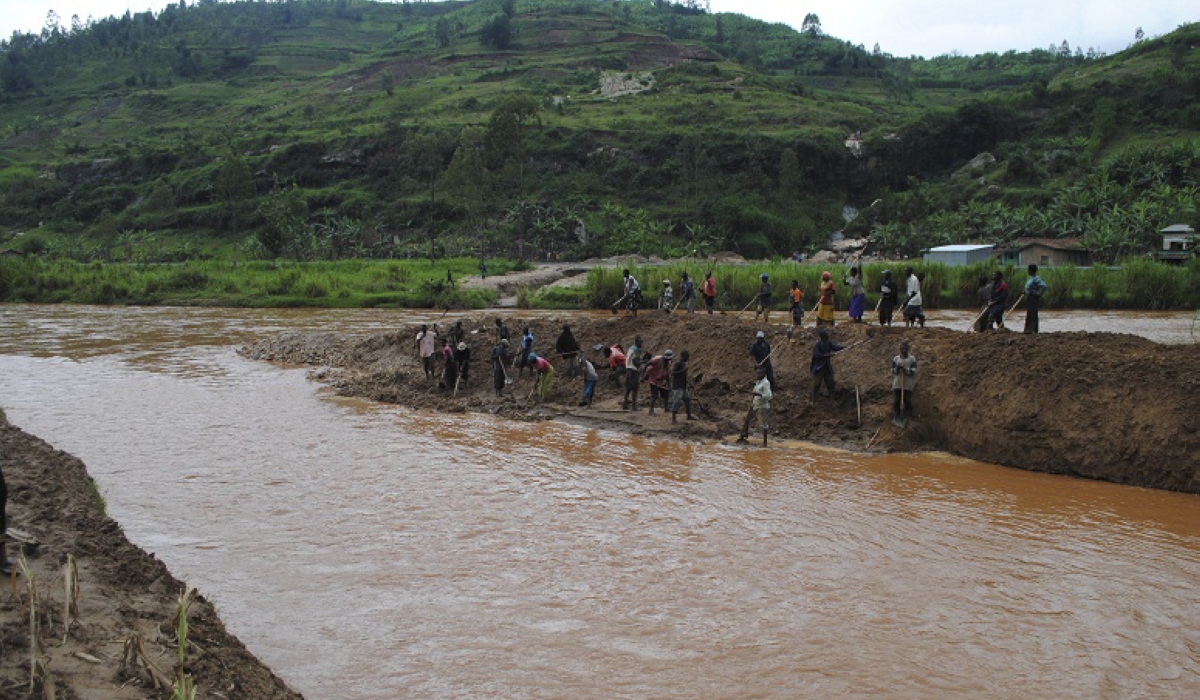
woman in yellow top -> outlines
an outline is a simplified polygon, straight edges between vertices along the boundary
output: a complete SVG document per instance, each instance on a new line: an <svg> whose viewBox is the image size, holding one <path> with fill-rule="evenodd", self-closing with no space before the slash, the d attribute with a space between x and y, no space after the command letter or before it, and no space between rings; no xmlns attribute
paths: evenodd
<svg viewBox="0 0 1200 700"><path fill-rule="evenodd" d="M826 325L835 326L834 315L835 308L834 299L836 287L830 272L826 271L822 273L822 280L819 290L819 298L817 326Z"/></svg>

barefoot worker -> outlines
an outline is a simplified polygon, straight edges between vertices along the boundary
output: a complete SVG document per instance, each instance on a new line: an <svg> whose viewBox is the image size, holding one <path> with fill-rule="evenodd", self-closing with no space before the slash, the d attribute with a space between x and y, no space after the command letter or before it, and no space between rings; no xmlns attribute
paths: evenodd
<svg viewBox="0 0 1200 700"><path fill-rule="evenodd" d="M804 315L803 300L803 293L799 286L798 280L793 280L789 294L790 300L790 305L789 309L791 314L793 325L798 326L802 325Z"/></svg>
<svg viewBox="0 0 1200 700"><path fill-rule="evenodd" d="M535 386L539 397L543 402L548 400L552 390L555 372L551 363L544 358L538 356L534 353L530 353L528 359L532 370L536 372L537 379Z"/></svg>
<svg viewBox="0 0 1200 700"><path fill-rule="evenodd" d="M920 280L914 272L912 267L906 267L905 270L907 294L902 313L908 327L912 327L914 323L919 321L921 327L925 326L925 316L923 312Z"/></svg>
<svg viewBox="0 0 1200 700"><path fill-rule="evenodd" d="M824 271L822 274L822 281L819 287L818 311L817 326L834 326L835 299L836 287L830 272Z"/></svg>
<svg viewBox="0 0 1200 700"><path fill-rule="evenodd" d="M738 442L747 443L751 421L756 418L763 437L763 447L767 446L767 435L769 427L768 421L770 402L773 396L765 371L760 367L756 372L756 382L751 391L754 397L750 408L745 416L741 433Z"/></svg>
<svg viewBox="0 0 1200 700"><path fill-rule="evenodd" d="M565 373L568 379L573 379L579 374L579 363L581 356L581 349L571 330L569 325L563 325L561 335L556 339L555 351L564 361L566 369Z"/></svg>
<svg viewBox="0 0 1200 700"><path fill-rule="evenodd" d="M828 330L823 328L819 332L819 341L814 344L810 366L810 372L814 378L812 392L810 401L815 401L820 392L821 383L825 383L829 396L833 396L836 386L831 358L838 351L844 348L830 339Z"/></svg>
<svg viewBox="0 0 1200 700"><path fill-rule="evenodd" d="M985 330L991 330L993 322L997 330L1003 328L1003 316L1009 296L1009 290L1001 272L997 270L994 274L989 300L989 304L985 319Z"/></svg>
<svg viewBox="0 0 1200 700"><path fill-rule="evenodd" d="M664 278L663 283L663 290L659 298L659 309L667 314L672 313L674 301L674 295L670 280Z"/></svg>
<svg viewBox="0 0 1200 700"><path fill-rule="evenodd" d="M529 357L534 353L535 338L529 327L523 327L521 343L517 359L518 376L523 376L527 367L530 367L530 373L532 375L533 371Z"/></svg>
<svg viewBox="0 0 1200 700"><path fill-rule="evenodd" d="M760 285L757 296L758 305L756 309L755 322L761 313L764 323L769 323L768 319L771 301L771 294L772 292L768 273L762 273L760 276Z"/></svg>
<svg viewBox="0 0 1200 700"><path fill-rule="evenodd" d="M584 385L583 398L579 405L580 407L591 406L594 397L595 387L598 380L598 373L593 363L589 360L584 358L582 372Z"/></svg>
<svg viewBox="0 0 1200 700"><path fill-rule="evenodd" d="M639 285L628 269L623 269L624 289L624 297L627 309L636 317L638 309L642 302L642 293Z"/></svg>
<svg viewBox="0 0 1200 700"><path fill-rule="evenodd" d="M712 315L714 310L716 294L716 285L711 270L705 274L705 279L702 285L702 291L708 314Z"/></svg>
<svg viewBox="0 0 1200 700"><path fill-rule="evenodd" d="M690 279L687 272L683 272L681 281L679 287L680 298L679 303L684 306L688 314L694 314L696 297L695 283Z"/></svg>
<svg viewBox="0 0 1200 700"><path fill-rule="evenodd" d="M645 364L642 371L642 379L650 385L650 396L649 415L654 415L656 402L661 399L664 412L669 410L669 392L668 387L670 368L673 358L673 351L668 349L661 355L654 357Z"/></svg>
<svg viewBox="0 0 1200 700"><path fill-rule="evenodd" d="M626 353L625 370L625 392L622 405L622 410L638 410L637 403L640 375L640 368L642 364L641 354L642 338L637 336L634 343L628 349ZM629 406L632 401L632 408Z"/></svg>
<svg viewBox="0 0 1200 700"><path fill-rule="evenodd" d="M1024 334L1037 334L1039 330L1039 314L1042 296L1048 291L1048 286L1038 274L1038 265L1030 264L1027 269L1029 277L1025 285L1026 307L1026 313L1024 329Z"/></svg>
<svg viewBox="0 0 1200 700"><path fill-rule="evenodd" d="M880 286L879 321L881 326L891 326L894 312L898 299L898 295L896 285L892 278L892 274L890 270L883 270L883 279Z"/></svg>
<svg viewBox="0 0 1200 700"><path fill-rule="evenodd" d="M915 376L917 369L917 360L910 352L910 345L908 341L903 341L900 346L899 354L893 358L891 368L893 378L892 385L894 397L893 402L893 422L901 425L905 423L912 409L912 393L915 383Z"/></svg>
<svg viewBox="0 0 1200 700"><path fill-rule="evenodd" d="M773 392L778 389L771 359L772 349L766 340L764 331L757 331L755 340L750 344L748 352L755 362L754 368L762 368L765 372Z"/></svg>
<svg viewBox="0 0 1200 700"><path fill-rule="evenodd" d="M416 337L416 342L418 353L421 358L425 374L427 380L431 380L435 377L434 366L434 354L437 347L437 332L435 323L434 329L430 330L427 325L422 325L420 331Z"/></svg>
<svg viewBox="0 0 1200 700"><path fill-rule="evenodd" d="M507 380L507 368L509 360L509 353L510 341L506 338L501 338L491 352L491 357L493 364L493 383L496 397L500 397Z"/></svg>
<svg viewBox="0 0 1200 700"><path fill-rule="evenodd" d="M845 283L850 287L850 294L851 296L849 304L848 315L854 322L861 323L864 314L865 302L865 298L864 279L858 267L852 267L849 271L849 275L844 278Z"/></svg>
<svg viewBox="0 0 1200 700"><path fill-rule="evenodd" d="M672 423L677 422L677 416L681 404L685 407L687 420L693 420L691 409L691 399L687 384L688 361L691 354L686 350L681 352L680 358L673 366L671 370L671 403Z"/></svg>
<svg viewBox="0 0 1200 700"><path fill-rule="evenodd" d="M616 343L609 348L604 349L603 354L607 359L610 370L610 377L613 384L619 387L625 374L625 370L626 356L620 344Z"/></svg>

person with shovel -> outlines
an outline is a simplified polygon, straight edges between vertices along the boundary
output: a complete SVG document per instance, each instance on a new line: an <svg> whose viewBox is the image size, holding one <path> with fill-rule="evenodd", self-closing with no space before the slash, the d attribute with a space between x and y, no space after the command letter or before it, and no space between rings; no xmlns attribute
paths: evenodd
<svg viewBox="0 0 1200 700"><path fill-rule="evenodd" d="M680 297L679 304L684 305L688 314L694 314L696 297L695 291L695 284L690 278L688 272L683 272L681 281L679 285Z"/></svg>
<svg viewBox="0 0 1200 700"><path fill-rule="evenodd" d="M509 353L510 341L506 338L501 338L491 352L491 357L493 365L493 383L496 397L501 397L503 389L506 384L508 379L507 370L509 359Z"/></svg>
<svg viewBox="0 0 1200 700"><path fill-rule="evenodd" d="M831 357L844 348L830 339L828 330L823 328L819 332L819 340L813 345L810 373L814 379L810 402L814 402L819 395L822 383L824 383L828 391L828 395L832 397L836 389L836 385Z"/></svg>
<svg viewBox="0 0 1200 700"><path fill-rule="evenodd" d="M523 327L521 343L517 359L518 377L523 376L527 367L530 367L530 374L532 375L534 371L531 365L530 358L534 351L535 338L529 327Z"/></svg>
<svg viewBox="0 0 1200 700"><path fill-rule="evenodd" d="M1037 334L1039 330L1039 315L1042 297L1048 290L1048 286L1038 274L1038 265L1030 264L1027 269L1029 277L1025 285L1026 307L1025 323L1023 333L1028 334Z"/></svg>
<svg viewBox="0 0 1200 700"><path fill-rule="evenodd" d="M901 343L899 354L892 359L891 369L893 377L892 384L894 397L893 402L893 422L899 426L905 425L912 410L912 393L915 383L915 376L917 369L917 360L910 352L910 343L906 340Z"/></svg>
<svg viewBox="0 0 1200 700"><path fill-rule="evenodd" d="M636 318L638 307L639 309L642 301L642 292L636 279L627 268L623 270L624 288L624 299L626 303L626 307Z"/></svg>
<svg viewBox="0 0 1200 700"><path fill-rule="evenodd" d="M766 340L764 331L756 331L755 341L749 345L749 353L754 360L756 369L760 368L764 369L772 390L777 391L778 389L771 360L772 348Z"/></svg>
<svg viewBox="0 0 1200 700"><path fill-rule="evenodd" d="M880 326L891 326L894 312L898 299L897 287L892 278L892 274L890 270L883 270L883 279L880 286L879 317Z"/></svg>
<svg viewBox="0 0 1200 700"><path fill-rule="evenodd" d="M825 270L821 275L822 281L819 287L818 311L817 326L835 326L835 300L836 286L832 279L831 273Z"/></svg>
<svg viewBox="0 0 1200 700"><path fill-rule="evenodd" d="M861 323L863 318L865 306L865 297L864 278L858 267L851 267L848 276L844 277L844 281L850 288L850 292L851 298L849 304L848 315L855 323Z"/></svg>
<svg viewBox="0 0 1200 700"><path fill-rule="evenodd" d="M640 370L642 363L641 353L642 339L639 335L626 352L625 373L625 392L622 404L622 410L630 410L630 403L634 412L638 410L637 403L640 375Z"/></svg>
<svg viewBox="0 0 1200 700"><path fill-rule="evenodd" d="M427 325L422 325L420 331L416 337L416 341L418 352L421 358L426 379L431 380L435 377L434 366L434 355L437 344L438 335L435 323L434 329L430 330Z"/></svg>
<svg viewBox="0 0 1200 700"><path fill-rule="evenodd" d="M763 437L763 446L767 447L767 436L769 428L769 414L770 402L773 396L769 381L763 368L759 367L756 373L756 383L751 391L753 398L751 406L744 419L742 430L737 442L742 443L747 443L751 421L756 418Z"/></svg>
<svg viewBox="0 0 1200 700"><path fill-rule="evenodd" d="M582 364L582 370L584 386L583 398L579 405L581 407L590 407L594 397L595 387L598 381L598 374L594 364L588 359L584 358Z"/></svg>
<svg viewBox="0 0 1200 700"><path fill-rule="evenodd" d="M659 309L665 313L670 314L674 306L674 293L669 279L663 279L663 290L659 298Z"/></svg>
<svg viewBox="0 0 1200 700"><path fill-rule="evenodd" d="M455 360L459 370L458 376L464 382L469 381L470 350L465 341L457 343L455 354Z"/></svg>
<svg viewBox="0 0 1200 700"><path fill-rule="evenodd" d="M706 273L705 278L701 288L708 314L712 315L714 310L716 294L716 284L711 271Z"/></svg>
<svg viewBox="0 0 1200 700"><path fill-rule="evenodd" d="M672 423L677 422L677 417L681 404L685 407L687 420L694 420L691 410L691 399L687 384L688 362L690 358L690 352L685 350L681 352L679 361L674 364L671 369L671 403Z"/></svg>
<svg viewBox="0 0 1200 700"><path fill-rule="evenodd" d="M791 281L791 288L789 292L790 302L790 311L792 318L793 326L801 326L804 318L803 293L799 285L798 280Z"/></svg>
<svg viewBox="0 0 1200 700"><path fill-rule="evenodd" d="M535 388L541 401L547 401L552 391L555 373L553 367L549 361L531 352L528 357L531 370L536 372L536 379Z"/></svg>
<svg viewBox="0 0 1200 700"><path fill-rule="evenodd" d="M674 356L672 350L668 349L661 355L653 357L643 366L642 377L650 386L650 402L648 414L654 415L657 400L661 399L664 412L670 409L668 384L670 375L670 367Z"/></svg>
<svg viewBox="0 0 1200 700"><path fill-rule="evenodd" d="M760 276L760 286L757 295L757 299L758 305L756 309L755 320L756 322L760 314L763 316L763 323L769 323L768 319L771 302L771 294L772 292L768 273L763 272Z"/></svg>
<svg viewBox="0 0 1200 700"><path fill-rule="evenodd" d="M907 294L902 313L908 327L912 327L917 321L923 329L925 323L925 316L923 312L920 280L911 267L906 267L905 271L906 281L906 290Z"/></svg>
<svg viewBox="0 0 1200 700"><path fill-rule="evenodd" d="M625 372L626 354L619 343L615 343L611 347L603 349L603 355L607 360L610 371L610 377L613 384L619 387Z"/></svg>
<svg viewBox="0 0 1200 700"><path fill-rule="evenodd" d="M1007 284L1003 279L1003 275L998 269L993 276L993 281L989 298L989 304L985 319L985 330L991 330L994 323L997 330L1004 328L1003 323L1003 316L1009 296L1009 289Z"/></svg>
<svg viewBox="0 0 1200 700"><path fill-rule="evenodd" d="M579 373L579 363L582 355L580 346L573 334L569 325L563 325L561 335L556 339L555 352L563 359L566 366L566 377L573 380Z"/></svg>

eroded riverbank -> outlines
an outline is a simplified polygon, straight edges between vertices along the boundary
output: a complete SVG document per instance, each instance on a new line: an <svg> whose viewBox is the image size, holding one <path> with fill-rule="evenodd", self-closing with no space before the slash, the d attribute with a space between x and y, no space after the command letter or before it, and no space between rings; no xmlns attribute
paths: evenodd
<svg viewBox="0 0 1200 700"><path fill-rule="evenodd" d="M772 403L774 437L808 441L855 450L900 452L942 450L982 461L1034 470L1193 493L1200 491L1196 456L1200 447L1192 405L1200 390L1200 346L1169 346L1122 334L1068 332L1028 336L1014 333L968 334L941 328L910 329L841 324L832 335L843 346L863 343L835 360L839 388L833 397L809 401L811 382L807 369L816 332L810 327L787 337L779 326L769 328L776 374L782 387ZM746 351L756 327L732 317L649 314L637 316L568 318L575 336L599 367L603 358L590 348L619 342L626 346L640 335L651 352L690 350L694 391L703 421L671 423L669 416L620 411L621 390L603 376L593 408L578 408L581 382L566 383L561 371L553 395L545 402L530 398L531 381L518 380L501 399L492 396L490 364L486 358L494 342L489 316L468 316L465 324L474 357L471 377L452 397L425 379L415 349L416 326L377 335L287 334L248 345L241 352L250 358L321 367L316 376L344 394L434 411L481 411L519 419L561 418L587 424L623 427L633 432L719 440L737 433L752 380L752 362ZM909 340L920 363L913 418L903 431L891 425L890 363L902 338ZM538 350L552 347L563 323L556 318L509 318L514 342L525 325L539 338Z"/></svg>

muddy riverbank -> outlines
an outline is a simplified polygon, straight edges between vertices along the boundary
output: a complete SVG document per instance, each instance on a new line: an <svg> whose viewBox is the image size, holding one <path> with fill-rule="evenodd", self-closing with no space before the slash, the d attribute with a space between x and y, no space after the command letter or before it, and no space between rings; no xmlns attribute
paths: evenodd
<svg viewBox="0 0 1200 700"><path fill-rule="evenodd" d="M158 559L128 542L120 526L103 513L85 466L77 459L16 428L0 416L0 464L8 487L8 524L36 537L36 547L25 546L25 561L32 576L13 575L11 590L0 602L0 698L26 697L30 686L30 600L34 601L41 642L37 654L48 674L39 674L36 697L135 699L162 698L170 693L158 689L143 657L166 679L175 679L177 650L174 620L182 585ZM253 700L291 700L300 698L231 635L203 595L197 595L190 604L186 671L196 681L197 697ZM70 554L78 567L78 618L67 623L65 611L64 565ZM127 642L137 638L145 654L135 663L125 663ZM10 541L8 555L17 569L22 547ZM30 580L37 593L30 595Z"/></svg>
<svg viewBox="0 0 1200 700"><path fill-rule="evenodd" d="M987 462L1033 470L1192 493L1200 492L1195 456L1200 449L1193 403L1200 390L1200 347L1168 346L1122 334L1070 332L1029 336L1014 333L968 334L942 328L908 329L845 324L832 331L834 340L845 346L867 341L835 359L838 392L810 403L811 380L807 370L816 333L810 326L788 337L784 326L767 327L780 388L772 405L774 439L801 440L858 451L905 452L941 450ZM483 411L521 420L560 419L645 433L708 440L733 440L748 404L753 364L746 351L758 327L729 315L666 316L648 311L637 316L566 318L584 351L600 365L602 356L591 347L619 342L626 346L639 334L652 352L689 350L698 421L672 423L669 414L647 415L648 392L643 384L641 412L621 411L622 392L603 372L593 407L579 407L581 381L567 381L561 370L553 393L545 403L530 397L531 380L520 377L499 399L493 396L488 355L495 341L490 315L463 316L474 358L470 377L453 397L425 379L415 348L416 326L371 335L287 334L259 341L240 349L249 358L314 366L313 376L343 393L430 411ZM912 419L904 430L891 424L890 362L902 339L909 339L920 364ZM507 318L515 343L526 324L535 332L540 352L552 348L565 320Z"/></svg>

